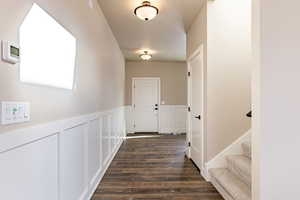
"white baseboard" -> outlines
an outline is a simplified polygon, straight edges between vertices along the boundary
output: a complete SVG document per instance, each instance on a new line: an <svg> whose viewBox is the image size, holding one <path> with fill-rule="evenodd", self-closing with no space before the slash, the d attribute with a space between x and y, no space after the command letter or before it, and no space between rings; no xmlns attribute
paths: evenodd
<svg viewBox="0 0 300 200"><path fill-rule="evenodd" d="M88 200L93 194L122 143L126 135L125 126L125 110L123 106L115 109L76 117L12 131L0 134L0 185L3 187L0 195L0 199L5 199L16 200L21 199L42 200L61 200L65 199L84 200ZM13 193L16 189L18 189L18 193Z"/></svg>
<svg viewBox="0 0 300 200"><path fill-rule="evenodd" d="M202 169L201 172L202 177L208 182L210 182L210 177L208 173L208 170L204 169Z"/></svg>
<svg viewBox="0 0 300 200"><path fill-rule="evenodd" d="M186 126L187 118L187 106L183 105L161 105L159 109L159 133L165 134L169 134L173 133L177 134L182 133L186 133L187 129L187 124ZM133 110L132 106L126 106L125 111L126 109L126 129L127 133L133 133L135 132L134 127L134 117Z"/></svg>
<svg viewBox="0 0 300 200"><path fill-rule="evenodd" d="M209 169L214 168L223 168L227 166L226 159L227 156L230 155L239 155L243 153L242 147L241 144L247 141L251 141L251 130L249 130L249 131L235 141L221 152L217 155L211 160L205 164L204 177L208 182L210 179L209 172L208 174Z"/></svg>

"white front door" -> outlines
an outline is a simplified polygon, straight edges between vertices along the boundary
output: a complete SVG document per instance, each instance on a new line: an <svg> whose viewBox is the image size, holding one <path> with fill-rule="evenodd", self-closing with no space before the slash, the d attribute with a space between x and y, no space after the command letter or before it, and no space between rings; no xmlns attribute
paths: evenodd
<svg viewBox="0 0 300 200"><path fill-rule="evenodd" d="M191 74L190 77L190 105L191 109L190 116L190 140L191 144L190 149L190 154L191 158L200 170L202 167L202 122L202 118L203 90L203 78L202 74L203 72L202 59L201 54L197 54L196 56L192 58L189 62L189 66Z"/></svg>
<svg viewBox="0 0 300 200"><path fill-rule="evenodd" d="M158 112L160 99L159 98L159 94L160 80L157 78L133 78L133 98L134 120L134 126L135 132L158 132Z"/></svg>

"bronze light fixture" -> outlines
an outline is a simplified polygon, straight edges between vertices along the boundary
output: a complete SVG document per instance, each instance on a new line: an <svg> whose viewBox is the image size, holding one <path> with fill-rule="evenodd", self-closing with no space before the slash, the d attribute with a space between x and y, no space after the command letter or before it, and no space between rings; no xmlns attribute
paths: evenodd
<svg viewBox="0 0 300 200"><path fill-rule="evenodd" d="M144 1L141 6L137 7L134 11L134 14L140 19L144 21L149 21L153 19L158 15L159 11L160 10L156 7L151 5L152 4L148 1Z"/></svg>
<svg viewBox="0 0 300 200"><path fill-rule="evenodd" d="M148 51L144 51L144 53L140 55L140 57L142 60L149 61L151 58L152 60L152 56L151 53L150 55Z"/></svg>

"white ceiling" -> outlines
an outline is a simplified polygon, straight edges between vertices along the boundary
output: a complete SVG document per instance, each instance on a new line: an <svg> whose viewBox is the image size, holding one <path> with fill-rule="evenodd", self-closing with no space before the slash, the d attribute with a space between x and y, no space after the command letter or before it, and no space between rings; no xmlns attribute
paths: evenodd
<svg viewBox="0 0 300 200"><path fill-rule="evenodd" d="M184 61L186 57L186 32L196 16L199 12L205 0L150 0L152 5L154 5L159 8L159 14L153 21L146 22L139 20L133 13L135 8L141 4L144 0L98 0L98 1L109 24L127 60L139 60L139 55L143 50L147 50L153 54L153 60L166 61Z"/></svg>

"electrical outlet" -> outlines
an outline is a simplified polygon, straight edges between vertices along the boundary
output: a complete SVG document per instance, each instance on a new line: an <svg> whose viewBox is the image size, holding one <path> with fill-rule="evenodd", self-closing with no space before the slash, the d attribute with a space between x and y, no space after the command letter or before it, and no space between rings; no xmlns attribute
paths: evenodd
<svg viewBox="0 0 300 200"><path fill-rule="evenodd" d="M21 123L25 122L30 121L30 104L26 102L14 102L4 101L0 103L1 105L0 109L1 123L3 125L13 124L17 123Z"/></svg>

